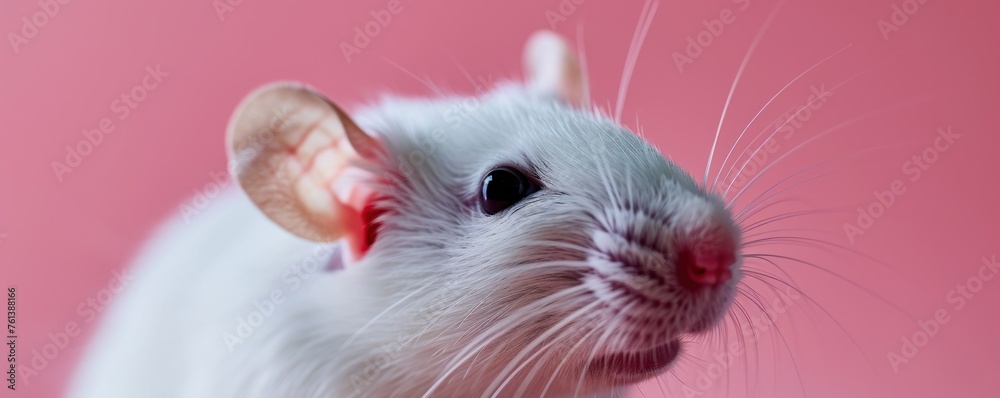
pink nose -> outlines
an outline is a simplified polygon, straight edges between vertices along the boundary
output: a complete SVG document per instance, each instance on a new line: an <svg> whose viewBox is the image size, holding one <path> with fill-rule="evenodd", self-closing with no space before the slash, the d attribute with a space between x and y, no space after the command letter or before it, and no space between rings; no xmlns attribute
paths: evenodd
<svg viewBox="0 0 1000 398"><path fill-rule="evenodd" d="M680 280L685 287L692 289L722 285L732 278L731 266L735 261L735 255L731 249L720 247L697 247L682 252L678 260L678 268Z"/></svg>

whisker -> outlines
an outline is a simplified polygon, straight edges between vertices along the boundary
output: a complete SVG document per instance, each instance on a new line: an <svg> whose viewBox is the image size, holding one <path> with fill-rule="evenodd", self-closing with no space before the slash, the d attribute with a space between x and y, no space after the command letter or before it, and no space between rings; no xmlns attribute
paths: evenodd
<svg viewBox="0 0 1000 398"><path fill-rule="evenodd" d="M340 350L351 344L355 339L363 333L379 319L383 316L391 311L399 305L422 291L426 288L435 285L432 283L423 283L420 287L398 300L393 304L389 306L370 320L353 334L341 345Z"/></svg>
<svg viewBox="0 0 1000 398"><path fill-rule="evenodd" d="M592 328L592 330L586 334L576 342L564 356L553 372L539 396L540 398L544 397L562 368L569 360L572 356L573 352L585 343L592 335L601 330L600 328Z"/></svg>
<svg viewBox="0 0 1000 398"><path fill-rule="evenodd" d="M510 330L520 322L528 320L522 317L526 316L530 319L533 311L539 310L544 307L584 292L587 288L581 284L549 295L532 303L519 308L507 316L507 322L497 323L485 331L456 354L454 359L446 365L446 370L438 380L423 394L423 398L429 397L462 363L471 358L473 354L484 348L493 341L501 337L505 332ZM538 316L543 314L533 314Z"/></svg>
<svg viewBox="0 0 1000 398"><path fill-rule="evenodd" d="M583 97L580 106L582 109L586 109L590 107L590 100L589 87L590 83L584 35L584 24L581 20L577 25L577 33L576 37L577 41L577 46L576 50L578 54L580 70L581 72L583 84Z"/></svg>
<svg viewBox="0 0 1000 398"><path fill-rule="evenodd" d="M806 201L801 197L794 197L790 196L785 198L776 199L764 204L739 218L734 218L734 221L738 224L742 224L749 221L754 217L762 213L766 210L779 205L783 205L791 203L795 203L805 205ZM741 226L742 231L748 231L745 227ZM844 209L843 212L850 212L850 210Z"/></svg>
<svg viewBox="0 0 1000 398"><path fill-rule="evenodd" d="M462 74L468 81L474 89L475 92L477 93L483 89L480 85L471 75L466 68L462 66L457 58L452 53L445 51L448 55L453 61Z"/></svg>
<svg viewBox="0 0 1000 398"><path fill-rule="evenodd" d="M745 245L749 246L749 243L753 243L757 238L768 237L774 233L819 233L826 232L821 230L813 228L779 228L777 229L757 232L752 234L743 235ZM754 238L754 240L746 240L749 238Z"/></svg>
<svg viewBox="0 0 1000 398"><path fill-rule="evenodd" d="M776 15L785 2L785 0L781 0L764 22L748 48L734 79L728 94L719 122L713 143L706 166L703 184L707 190L708 177L722 127L735 90L746 67L751 56Z"/></svg>
<svg viewBox="0 0 1000 398"><path fill-rule="evenodd" d="M811 243L817 246L810 246L824 251L831 254L837 255L818 246L818 245L823 245L834 248L839 249L870 261L883 267L887 270L893 272L898 278L907 278L905 274L900 273L898 269L890 264L855 249L839 244L818 239L800 236L781 236L772 238L776 241L781 241L794 244L799 243Z"/></svg>
<svg viewBox="0 0 1000 398"><path fill-rule="evenodd" d="M789 287L794 290L812 305L822 311L826 316L852 343L872 370L876 369L874 365L857 341L847 330L825 307L821 305L798 288L787 283L787 282L768 274L760 273L751 273L749 276L764 283L770 285L770 281L775 281ZM814 328L819 329L815 323Z"/></svg>
<svg viewBox="0 0 1000 398"><path fill-rule="evenodd" d="M383 60L419 82L434 92L438 95L443 97L447 97L448 95L442 91L428 79L419 77L414 73L410 71L402 66L394 62L383 56L379 55Z"/></svg>
<svg viewBox="0 0 1000 398"><path fill-rule="evenodd" d="M871 112L862 115L836 125L804 141L787 152L775 159L775 161L767 165L742 188L732 199L733 202L740 197L757 180L777 164L802 148L815 141L843 128L864 120L869 119L875 116L909 106L914 103L926 100L926 98L920 98L909 101L906 101L895 106L887 107ZM728 187L726 192L722 196L728 195Z"/></svg>
<svg viewBox="0 0 1000 398"><path fill-rule="evenodd" d="M715 189L723 170L733 152L740 141L749 128L762 112L767 109L770 104L788 88L797 81L811 71L842 52L853 46L853 44L849 44L844 47L816 63L799 74L774 94L760 109L741 132L738 137L734 142L730 150L727 154L714 181L713 181L711 190ZM726 179L730 176L727 172Z"/></svg>
<svg viewBox="0 0 1000 398"><path fill-rule="evenodd" d="M772 132L750 156L740 169L735 175L738 177L753 158L775 134L799 115L803 111L817 101L822 99L817 97L806 104L793 114ZM851 76L834 86L828 91L833 92L855 80L855 79L866 74L899 55L902 52L897 52L887 57L867 68ZM736 162L741 158L751 146L747 145L734 162L733 169L736 165ZM751 145L766 132L766 127L749 143ZM729 185L722 196L725 196L735 183L735 178ZM732 167L727 174L727 176L732 173Z"/></svg>
<svg viewBox="0 0 1000 398"><path fill-rule="evenodd" d="M759 376L760 368L760 347L756 344L760 339L758 332L759 332L749 312L741 303L734 302L742 315L746 319L752 340L751 344L748 346L753 348L755 361L754 369L755 375L754 380ZM753 291L753 290L750 286L744 285L744 288L740 289L739 293L753 304L757 304L756 303L748 290ZM741 336L746 336L745 331L740 328L738 330ZM748 347L744 338L744 347ZM749 389L749 373L748 376L748 387ZM737 316L737 322L739 319Z"/></svg>
<svg viewBox="0 0 1000 398"><path fill-rule="evenodd" d="M828 159L824 161L814 164L783 178L762 192L756 197L745 205L737 216L738 217L750 206L764 195L776 188L781 184L808 171L821 167L827 164L842 160L850 160L863 154L879 150L901 147L903 143L870 147ZM843 168L824 174L824 176L860 168L860 165L853 167ZM730 201L726 207L731 207L735 201ZM777 194L770 196L773 197L785 191L785 189ZM816 176L805 181L815 180ZM792 186L802 185L801 183Z"/></svg>
<svg viewBox="0 0 1000 398"><path fill-rule="evenodd" d="M917 317L903 309L899 306L871 290L848 278L840 274L820 266L814 263L788 256L769 254L758 253L754 254L744 254L744 257L768 257L782 259L806 265L835 277L840 280L853 286L867 293L881 302L907 316L912 320L916 321Z"/></svg>
<svg viewBox="0 0 1000 398"><path fill-rule="evenodd" d="M640 52L649 28L655 16L656 11L659 5L659 0L647 0L644 6L635 30L626 56L626 60L623 69L623 74L619 85L618 96L615 107L614 120L616 124L620 123L622 111L624 104L625 98L638 58Z"/></svg>
<svg viewBox="0 0 1000 398"><path fill-rule="evenodd" d="M843 207L834 207L830 208L824 208L813 210L807 210L782 213L764 218L741 228L742 233L746 233L782 220L800 217L824 214L834 214L839 213L844 214L848 214L852 211ZM748 218L758 214L760 210L765 210L766 206L744 216ZM778 203L772 202L768 205Z"/></svg>
<svg viewBox="0 0 1000 398"><path fill-rule="evenodd" d="M539 344L553 334L558 332L581 316L588 315L589 311L604 303L595 300L590 304L585 306L565 317L557 323L549 328L546 332L540 334L531 342L523 347L520 353L513 358L507 366L500 373L496 380L489 386L484 394L484 398L489 391L495 391L491 398L496 398L502 390L516 375L521 370L531 362L536 357L542 353L542 350L538 350L526 360L521 361L524 356L533 350ZM510 371L510 375L498 386L499 378ZM511 370L520 362L522 363L515 369ZM553 341L548 344L553 344Z"/></svg>
<svg viewBox="0 0 1000 398"><path fill-rule="evenodd" d="M604 325L605 331L591 350L581 370L576 390L575 389L574 396L578 396L582 389L586 374L599 349L602 349L607 340L616 329L617 325L623 317L622 314L627 313L636 305L632 302L624 307L611 319Z"/></svg>

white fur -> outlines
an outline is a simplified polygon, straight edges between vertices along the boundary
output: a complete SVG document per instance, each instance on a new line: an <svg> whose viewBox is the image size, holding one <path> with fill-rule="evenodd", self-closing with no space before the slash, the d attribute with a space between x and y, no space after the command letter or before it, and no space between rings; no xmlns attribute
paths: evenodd
<svg viewBox="0 0 1000 398"><path fill-rule="evenodd" d="M230 192L186 226L178 216L161 231L131 269L137 280L117 299L81 366L70 393L73 398L178 397L419 397L428 394L435 397L538 396L551 379L548 396L591 393L636 381L585 372L584 365L597 356L648 349L690 332L703 331L719 319L731 300L736 280L717 290L686 294L677 285L672 250L683 241L710 241L718 236L695 234L713 226L714 232L739 236L719 200L701 191L690 177L639 138L604 118L531 93L511 84L483 97L424 100L389 98L355 118L367 132L380 137L392 154L381 174L392 182L375 187L386 197L379 204L387 210L378 239L360 263L339 272L317 270L304 279L294 274L297 266L326 263L332 254L328 248L293 237L266 219L241 193ZM514 165L537 177L545 188L496 216L481 213L476 200L482 176L497 165ZM254 301L268 298L273 290L287 297L243 343L229 350L223 336L237 333L238 320L254 312ZM609 287L610 279L624 283L647 296L675 303L671 310L649 308ZM608 255L634 259L667 281L663 284L629 271ZM631 323L619 312L667 322L657 328ZM630 337L632 332L651 336L646 342Z"/></svg>

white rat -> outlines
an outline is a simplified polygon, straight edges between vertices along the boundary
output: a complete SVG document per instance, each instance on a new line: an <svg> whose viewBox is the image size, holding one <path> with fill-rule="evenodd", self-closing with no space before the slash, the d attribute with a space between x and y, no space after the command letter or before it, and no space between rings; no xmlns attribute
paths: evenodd
<svg viewBox="0 0 1000 398"><path fill-rule="evenodd" d="M586 107L588 90L577 59L566 43L553 33L541 32L531 37L525 50L528 84L505 84L478 98L389 99L351 116L318 93L300 85L274 84L253 92L235 112L227 136L239 186L186 224L179 216L164 228L131 270L136 279L116 301L80 366L69 396L93 398L176 397L425 397L592 396L662 374L681 351L680 337L711 329L729 309L740 275L740 232L722 202L639 137Z"/></svg>

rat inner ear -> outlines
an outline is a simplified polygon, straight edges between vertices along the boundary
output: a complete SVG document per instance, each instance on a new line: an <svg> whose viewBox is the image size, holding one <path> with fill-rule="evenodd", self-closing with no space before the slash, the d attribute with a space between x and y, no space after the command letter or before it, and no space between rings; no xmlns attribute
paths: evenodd
<svg viewBox="0 0 1000 398"><path fill-rule="evenodd" d="M250 94L236 111L230 123L227 139L233 172L241 187L264 214L288 231L306 239L327 242L347 237L358 254L359 242L366 241L361 212L372 197L372 175L356 165L378 163L382 151L380 143L360 129L340 108L313 90L300 86L282 84L263 87Z"/></svg>
<svg viewBox="0 0 1000 398"><path fill-rule="evenodd" d="M586 106L589 101L589 96L587 82L582 70L580 62L576 55L565 40L551 31L538 31L529 38L525 47L523 59L529 88L544 95L554 96L566 102L579 107Z"/></svg>

